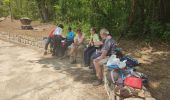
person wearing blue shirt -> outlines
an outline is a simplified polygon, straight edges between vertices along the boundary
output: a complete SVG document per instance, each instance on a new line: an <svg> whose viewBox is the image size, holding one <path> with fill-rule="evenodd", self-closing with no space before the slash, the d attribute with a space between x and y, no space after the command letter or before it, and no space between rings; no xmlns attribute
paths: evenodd
<svg viewBox="0 0 170 100"><path fill-rule="evenodd" d="M71 27L68 28L67 39L67 46L70 46L74 41L74 33L71 28Z"/></svg>

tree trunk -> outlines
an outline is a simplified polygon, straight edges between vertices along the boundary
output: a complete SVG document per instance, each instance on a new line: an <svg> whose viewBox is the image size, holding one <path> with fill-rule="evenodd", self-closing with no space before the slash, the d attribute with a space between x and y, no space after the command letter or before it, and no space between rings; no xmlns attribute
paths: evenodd
<svg viewBox="0 0 170 100"><path fill-rule="evenodd" d="M136 9L137 1L138 0L132 0L131 12L129 16L128 25L131 26L133 22Z"/></svg>
<svg viewBox="0 0 170 100"><path fill-rule="evenodd" d="M141 0L139 4L140 9L141 21L140 19L141 23L141 28L144 33L144 26L145 16L144 7L145 9L144 0Z"/></svg>
<svg viewBox="0 0 170 100"><path fill-rule="evenodd" d="M39 0L41 1L37 0L39 12L43 22L47 22L49 19L48 15L48 11L47 4L46 5L45 0Z"/></svg>
<svg viewBox="0 0 170 100"><path fill-rule="evenodd" d="M9 2L9 11L11 18L11 22L13 22L13 15L12 11L11 2Z"/></svg>

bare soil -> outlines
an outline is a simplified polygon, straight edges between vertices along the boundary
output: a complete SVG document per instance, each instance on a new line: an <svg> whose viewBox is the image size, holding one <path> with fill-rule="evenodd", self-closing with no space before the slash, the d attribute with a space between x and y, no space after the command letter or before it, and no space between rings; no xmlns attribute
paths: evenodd
<svg viewBox="0 0 170 100"><path fill-rule="evenodd" d="M90 73L88 69L81 68L76 65L72 65L68 64L68 61L61 61L56 59L49 56L43 57L41 52L27 48L23 47L19 47L17 45L2 41L0 41L0 61L1 65L0 70L0 77L2 81L0 81L0 92L0 99L15 99L30 100L30 98L34 100L48 100L46 99L55 100L58 98L62 98L57 100L106 100L107 96L106 95L103 87L93 87L91 84L94 78L94 75ZM121 40L119 45L123 50L125 54L131 55L139 60L139 61L143 65L137 69L147 75L148 75L150 82L148 87L153 97L154 97L158 100L169 100L170 98L170 51L169 44L159 42L155 42L151 44L146 44L145 42L137 40L136 41L128 40ZM37 21L32 23L34 30L20 30L21 23L17 20L11 21L7 18L0 22L0 32L8 32L16 34L23 34L27 36L38 37L42 37L46 36L51 29L55 27L55 25L49 24L42 24Z"/></svg>
<svg viewBox="0 0 170 100"><path fill-rule="evenodd" d="M47 56L43 57L39 51L31 49L27 47L20 46L16 44L11 43L0 40L0 95L0 100L107 100L107 95L104 90L103 86L97 87L93 87L92 84L94 76L86 68L83 68L76 65L71 65L66 61L61 61L51 57L52 56Z"/></svg>

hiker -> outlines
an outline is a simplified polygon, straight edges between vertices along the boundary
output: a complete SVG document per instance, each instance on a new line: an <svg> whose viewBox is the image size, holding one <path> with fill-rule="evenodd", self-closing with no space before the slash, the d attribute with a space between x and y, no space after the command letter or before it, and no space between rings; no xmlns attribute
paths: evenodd
<svg viewBox="0 0 170 100"><path fill-rule="evenodd" d="M101 44L98 43L100 42L98 34L96 32L96 28L91 28L90 31L91 34L90 39L88 46L84 51L84 63L85 67L90 66L90 58L94 51L95 53L96 49L98 49Z"/></svg>
<svg viewBox="0 0 170 100"><path fill-rule="evenodd" d="M96 73L94 63L93 65L93 60L97 58L99 55L100 57L100 53L98 52L100 52L104 42L106 41L104 40L102 40L96 43L101 46L98 47L98 49L96 49L96 51L91 54L90 60L90 64L89 68L94 70L92 71L95 73ZM111 40L112 36L109 32L108 37L109 38L110 38Z"/></svg>
<svg viewBox="0 0 170 100"><path fill-rule="evenodd" d="M57 45L60 45L61 43L62 38L63 39L62 33L64 26L61 24L59 24L54 31L54 43L53 52L52 56L54 56L56 52Z"/></svg>
<svg viewBox="0 0 170 100"><path fill-rule="evenodd" d="M71 45L74 41L74 32L73 32L71 27L68 28L67 39L67 47Z"/></svg>
<svg viewBox="0 0 170 100"><path fill-rule="evenodd" d="M52 29L49 33L46 44L45 45L45 50L44 55L48 55L47 54L48 45L50 44L50 52L52 52L54 39L54 33L55 29Z"/></svg>
<svg viewBox="0 0 170 100"><path fill-rule="evenodd" d="M70 50L69 56L72 57L71 61L72 59L71 64L75 64L76 62L77 52L83 51L84 47L85 47L84 42L85 38L83 33L82 32L80 28L78 29L77 30L77 34L75 38L74 39L74 43L72 43L71 48L71 52Z"/></svg>
<svg viewBox="0 0 170 100"><path fill-rule="evenodd" d="M93 83L94 86L97 86L102 84L103 80L103 64L107 62L108 58L106 57L109 56L113 54L115 54L115 42L111 36L109 35L109 31L106 29L104 28L100 30L100 35L103 41L104 41L102 46L101 51L97 51L96 53L96 57L93 61L94 66L95 66L96 75L98 79L98 80Z"/></svg>

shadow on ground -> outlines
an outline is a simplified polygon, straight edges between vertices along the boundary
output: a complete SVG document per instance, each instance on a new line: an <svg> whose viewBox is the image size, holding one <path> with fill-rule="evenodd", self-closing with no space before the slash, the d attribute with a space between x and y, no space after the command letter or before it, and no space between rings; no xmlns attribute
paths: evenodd
<svg viewBox="0 0 170 100"><path fill-rule="evenodd" d="M134 42L126 41L121 41L120 46L121 47L125 50L126 54L133 55L131 56L137 58L142 65L138 70L141 72L145 73L148 77L150 82L149 83L149 87L148 87L153 97L157 99L155 100L169 100L170 96L169 94L170 88L170 67L169 69L170 63L170 47L167 45L160 43L155 42L155 44L148 44L144 42L140 42L138 41Z"/></svg>
<svg viewBox="0 0 170 100"><path fill-rule="evenodd" d="M50 58L41 58L41 59L37 61L37 63L42 64L43 64L43 67L41 68L54 68L57 72L66 74L70 75L73 79L75 81L82 82L83 84L87 84L91 83L90 84L94 81L95 77L95 75L92 70L86 67L82 67L81 64L70 64L68 61L68 59L60 60L53 57L48 57Z"/></svg>

